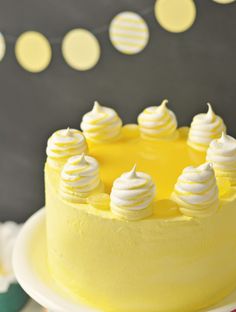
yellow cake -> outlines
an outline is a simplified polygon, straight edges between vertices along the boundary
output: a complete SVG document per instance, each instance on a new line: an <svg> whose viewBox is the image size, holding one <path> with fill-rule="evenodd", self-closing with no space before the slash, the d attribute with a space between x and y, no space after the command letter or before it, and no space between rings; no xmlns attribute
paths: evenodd
<svg viewBox="0 0 236 312"><path fill-rule="evenodd" d="M48 257L51 274L57 283L75 299L81 300L101 311L128 312L192 312L216 303L231 292L236 286L236 193L234 188L236 173L236 141L222 132L226 129L222 119L215 114L210 106L207 114L200 114L195 117L190 128L177 128L177 121L174 113L167 108L167 100L158 106L146 108L138 117L138 124L122 126L121 120L114 110L100 105L96 103L92 111L83 116L81 127L83 133L76 129L58 130L49 139L47 149L48 156L45 169Z"/></svg>

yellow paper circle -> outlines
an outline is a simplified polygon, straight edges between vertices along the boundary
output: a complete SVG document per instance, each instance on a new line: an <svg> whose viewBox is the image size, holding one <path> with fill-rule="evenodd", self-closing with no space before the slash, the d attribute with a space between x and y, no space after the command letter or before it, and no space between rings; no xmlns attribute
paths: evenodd
<svg viewBox="0 0 236 312"><path fill-rule="evenodd" d="M215 2L222 4L228 4L233 2L236 0L212 0Z"/></svg>
<svg viewBox="0 0 236 312"><path fill-rule="evenodd" d="M6 45L4 37L3 36L1 32L0 35L0 61L2 60L5 54L6 49Z"/></svg>
<svg viewBox="0 0 236 312"><path fill-rule="evenodd" d="M46 69L50 62L52 54L51 47L46 37L42 34L38 32L32 31L27 31L19 36L16 42L15 48L15 52L16 58L19 64L27 71L35 73L40 72Z"/></svg>
<svg viewBox="0 0 236 312"><path fill-rule="evenodd" d="M100 46L98 41L92 33L85 29L73 29L67 33L63 39L62 44L62 53L64 58L68 65L77 70L84 71L90 69L96 65L100 57Z"/></svg>
<svg viewBox="0 0 236 312"><path fill-rule="evenodd" d="M191 27L195 20L196 16L196 7L194 1L190 0L157 0L155 6L155 15L157 20L162 27L168 31L176 33L185 31Z"/></svg>
<svg viewBox="0 0 236 312"><path fill-rule="evenodd" d="M110 39L115 48L119 51L125 54L136 54L143 50L147 44L149 39L149 32L147 24L141 16L133 12L127 12L123 12L114 17L110 25L109 29L109 33Z"/></svg>

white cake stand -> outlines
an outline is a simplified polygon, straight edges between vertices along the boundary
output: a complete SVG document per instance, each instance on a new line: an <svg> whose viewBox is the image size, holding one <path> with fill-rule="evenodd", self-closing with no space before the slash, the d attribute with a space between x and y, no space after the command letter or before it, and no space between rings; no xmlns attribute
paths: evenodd
<svg viewBox="0 0 236 312"><path fill-rule="evenodd" d="M37 302L42 306L53 312L101 312L85 305L84 303L76 301L72 298L64 291L60 289L53 280L50 275L47 264L46 234L45 217L45 209L41 209L28 220L23 227L18 237L15 247L13 258L13 264L16 277L23 289ZM236 309L236 291L215 306L200 312L228 312ZM41 263L39 267L37 263Z"/></svg>

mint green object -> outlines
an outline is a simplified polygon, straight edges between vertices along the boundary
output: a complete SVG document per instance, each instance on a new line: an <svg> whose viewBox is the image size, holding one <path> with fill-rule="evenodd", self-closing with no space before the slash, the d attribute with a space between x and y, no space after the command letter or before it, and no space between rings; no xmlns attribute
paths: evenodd
<svg viewBox="0 0 236 312"><path fill-rule="evenodd" d="M15 284L11 284L7 292L3 293L0 293L0 312L19 312L24 306L28 300L28 296L23 290L20 286L19 284L13 283Z"/></svg>

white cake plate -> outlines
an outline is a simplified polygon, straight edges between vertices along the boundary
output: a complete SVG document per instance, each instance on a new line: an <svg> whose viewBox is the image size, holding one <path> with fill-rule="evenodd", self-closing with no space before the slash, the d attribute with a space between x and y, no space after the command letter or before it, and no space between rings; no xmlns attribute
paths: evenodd
<svg viewBox="0 0 236 312"><path fill-rule="evenodd" d="M46 232L46 226L45 209L41 209L32 216L24 225L18 237L15 247L13 258L13 264L16 277L23 289L37 302L42 306L53 312L101 312L85 305L84 303L76 301L67 294L66 291L61 290L52 279L47 264ZM236 291L215 306L201 311L202 312L228 312L236 309Z"/></svg>

